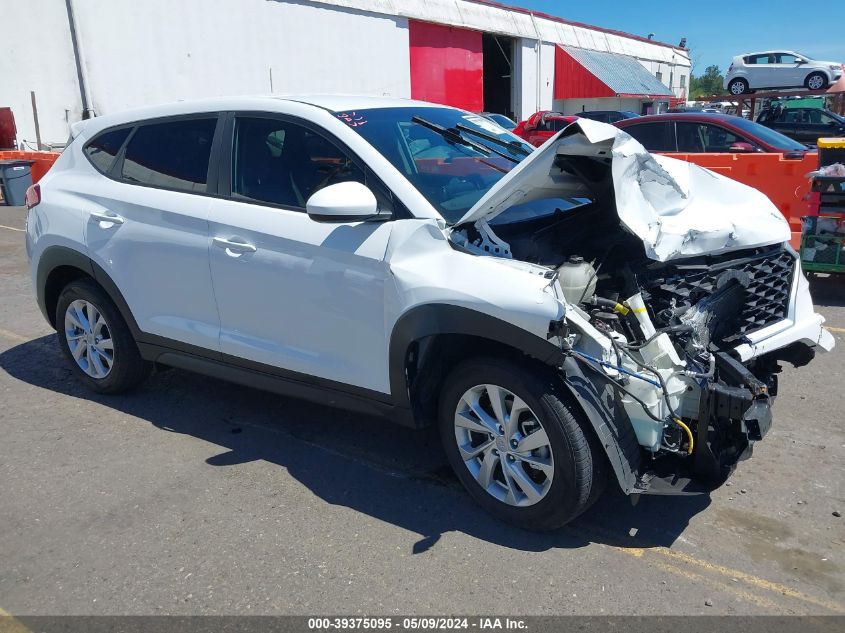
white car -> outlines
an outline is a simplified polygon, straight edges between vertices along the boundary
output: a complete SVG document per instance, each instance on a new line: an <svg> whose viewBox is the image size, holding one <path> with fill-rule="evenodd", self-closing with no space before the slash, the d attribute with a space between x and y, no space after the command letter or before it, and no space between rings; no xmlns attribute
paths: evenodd
<svg viewBox="0 0 845 633"><path fill-rule="evenodd" d="M738 95L761 89L774 89L804 87L810 90L822 90L842 77L842 64L838 62L819 61L791 51L766 51L735 56L725 76L724 88L734 95Z"/></svg>
<svg viewBox="0 0 845 633"><path fill-rule="evenodd" d="M460 480L480 504L504 520L532 529L551 529L576 517L596 499L609 475L629 495L657 489L668 471L720 481L769 429L779 361L802 365L834 343L813 306L784 218L762 193L685 162L651 155L621 129L580 119L536 150L486 118L457 109L415 101L344 97L265 97L186 102L93 119L74 126L73 141L44 178L28 192L27 249L38 302L77 378L97 392L116 393L135 386L157 365L167 365L319 402L380 414L414 427L438 423L447 455Z"/></svg>

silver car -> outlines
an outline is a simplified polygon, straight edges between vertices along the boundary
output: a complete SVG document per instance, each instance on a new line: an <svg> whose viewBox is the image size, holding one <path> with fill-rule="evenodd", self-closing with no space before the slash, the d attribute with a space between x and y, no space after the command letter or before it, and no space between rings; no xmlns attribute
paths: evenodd
<svg viewBox="0 0 845 633"><path fill-rule="evenodd" d="M835 82L841 77L843 70L842 63L814 60L807 56L790 51L767 51L735 56L725 76L724 88L734 95L738 95L766 88L778 89L783 88L804 87L810 90L820 90Z"/></svg>

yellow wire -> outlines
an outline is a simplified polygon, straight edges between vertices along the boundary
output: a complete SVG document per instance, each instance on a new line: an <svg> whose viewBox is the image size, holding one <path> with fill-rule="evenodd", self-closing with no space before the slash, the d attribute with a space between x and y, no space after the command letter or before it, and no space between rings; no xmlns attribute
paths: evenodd
<svg viewBox="0 0 845 633"><path fill-rule="evenodd" d="M674 420L686 433L689 441L689 445L687 453L692 454L694 446L693 434L688 426L678 418L674 418Z"/></svg>

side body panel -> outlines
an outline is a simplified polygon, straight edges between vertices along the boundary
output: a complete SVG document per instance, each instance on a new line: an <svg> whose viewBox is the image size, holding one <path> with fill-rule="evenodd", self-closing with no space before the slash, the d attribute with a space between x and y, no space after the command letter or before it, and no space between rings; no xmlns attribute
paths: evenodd
<svg viewBox="0 0 845 633"><path fill-rule="evenodd" d="M88 252L92 260L104 270L121 290L141 330L147 333L214 350L218 350L219 321L212 288L208 262L208 210L212 198L183 193L129 185L97 176L79 187L86 192L84 222ZM99 214L116 214L123 219L123 224L114 224L91 216L92 211Z"/></svg>

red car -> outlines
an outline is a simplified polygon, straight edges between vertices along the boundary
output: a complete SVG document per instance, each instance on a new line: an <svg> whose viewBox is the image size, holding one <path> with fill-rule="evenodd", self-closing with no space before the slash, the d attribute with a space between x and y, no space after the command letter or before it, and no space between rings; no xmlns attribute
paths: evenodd
<svg viewBox="0 0 845 633"><path fill-rule="evenodd" d="M526 120L521 122L512 130L514 134L518 135L534 146L539 146L558 132L577 119L577 116L567 116L558 112L548 111L539 111L532 115Z"/></svg>
<svg viewBox="0 0 845 633"><path fill-rule="evenodd" d="M788 157L800 158L808 151L807 147L763 125L735 116L699 113L669 113L622 120L613 124L632 136L651 152L712 153L720 152L739 153L762 152L781 153Z"/></svg>

